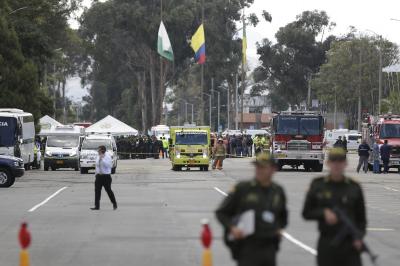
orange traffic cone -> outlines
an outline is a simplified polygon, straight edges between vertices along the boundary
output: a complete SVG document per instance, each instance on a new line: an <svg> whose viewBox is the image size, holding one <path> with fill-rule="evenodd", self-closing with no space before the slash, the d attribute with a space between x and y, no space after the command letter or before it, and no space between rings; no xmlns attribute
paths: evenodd
<svg viewBox="0 0 400 266"><path fill-rule="evenodd" d="M209 225L209 221L207 219L203 219L205 220L202 220L203 228L203 230L201 234L201 238L204 249L203 251L202 262L202 266L212 266L212 253L210 249L211 244L212 240L212 233Z"/></svg>
<svg viewBox="0 0 400 266"><path fill-rule="evenodd" d="M21 228L19 234L19 241L22 249L20 253L20 266L29 266L29 254L27 249L29 246L31 242L31 238L30 233L27 228L27 224L26 223L22 223Z"/></svg>
<svg viewBox="0 0 400 266"><path fill-rule="evenodd" d="M160 149L159 156L160 159L163 158L163 151L161 150Z"/></svg>

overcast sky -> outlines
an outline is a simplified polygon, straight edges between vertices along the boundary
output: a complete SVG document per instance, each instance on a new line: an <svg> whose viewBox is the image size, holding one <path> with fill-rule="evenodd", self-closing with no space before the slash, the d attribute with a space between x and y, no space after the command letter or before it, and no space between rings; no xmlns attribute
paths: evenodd
<svg viewBox="0 0 400 266"><path fill-rule="evenodd" d="M371 30L381 35L389 40L400 44L400 22L389 20L392 18L400 19L400 0L315 0L255 0L254 5L245 13L255 13L260 16L263 10L267 10L273 17L272 23L268 23L263 20L256 28L252 27L247 27L248 45L248 53L249 61L253 67L257 64L256 43L265 38L274 39L274 35L281 27L294 20L296 16L306 10L325 10L331 18L337 25L331 34L340 35L347 33L350 26L354 26L361 31L369 32L366 30ZM70 87L70 94L74 94L76 97L84 91L76 89L76 81ZM91 0L83 0L86 6L90 5ZM72 22L71 24L76 27L76 23ZM208 2L213 0L204 0ZM163 0L166 1L174 1L172 0Z"/></svg>

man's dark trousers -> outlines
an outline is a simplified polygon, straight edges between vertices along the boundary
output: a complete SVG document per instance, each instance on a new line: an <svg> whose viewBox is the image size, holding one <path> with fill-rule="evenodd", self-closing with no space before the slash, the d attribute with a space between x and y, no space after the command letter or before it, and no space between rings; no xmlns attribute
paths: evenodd
<svg viewBox="0 0 400 266"><path fill-rule="evenodd" d="M272 243L264 243L247 243L242 246L239 252L238 261L238 266L276 266L276 258L277 248L276 244Z"/></svg>
<svg viewBox="0 0 400 266"><path fill-rule="evenodd" d="M382 158L383 165L384 167L384 171L382 172L387 173L389 172L389 163L390 159L388 158Z"/></svg>
<svg viewBox="0 0 400 266"><path fill-rule="evenodd" d="M103 175L101 174L96 174L95 187L95 206L96 208L100 208L100 202L102 186L105 189L114 207L117 205L116 201L115 196L111 188L112 179L110 174Z"/></svg>
<svg viewBox="0 0 400 266"><path fill-rule="evenodd" d="M318 242L318 246L317 265L320 266L361 266L362 264L360 253L352 246L352 241L347 239L337 246L333 246L332 243L334 237L321 236Z"/></svg>

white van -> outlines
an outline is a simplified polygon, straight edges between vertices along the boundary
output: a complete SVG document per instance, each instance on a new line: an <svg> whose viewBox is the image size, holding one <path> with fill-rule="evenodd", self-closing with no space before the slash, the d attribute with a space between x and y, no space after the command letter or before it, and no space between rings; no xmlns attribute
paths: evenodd
<svg viewBox="0 0 400 266"><path fill-rule="evenodd" d="M2 108L0 111L0 155L5 155L14 156L23 159L25 169L30 169L34 161L34 148L35 128L33 115L22 110L18 109L10 109Z"/></svg>
<svg viewBox="0 0 400 266"><path fill-rule="evenodd" d="M50 131L46 134L47 138L44 157L44 170L47 171L50 169L54 171L61 168L71 168L78 172L79 168L79 155L80 137L84 135L84 130L82 127L70 125L63 126L52 126Z"/></svg>
<svg viewBox="0 0 400 266"><path fill-rule="evenodd" d="M356 134L360 133L356 130L340 129L335 129L331 130L327 130L325 131L324 140L325 143L327 148L332 148L336 141L338 140L339 136L343 139L344 136L346 136L346 134Z"/></svg>
<svg viewBox="0 0 400 266"><path fill-rule="evenodd" d="M112 174L115 174L117 166L117 158L118 160L117 148L115 140L112 135L107 135L95 134L93 135L89 135L84 138L81 146L80 155L80 170L81 174L87 174L90 169L95 169L96 160L98 155L98 147L102 145L106 147L107 152L110 154L113 161Z"/></svg>
<svg viewBox="0 0 400 266"><path fill-rule="evenodd" d="M362 135L358 133L351 133L349 134L345 134L345 136L347 140L347 150L358 150L358 148L361 143L362 139Z"/></svg>

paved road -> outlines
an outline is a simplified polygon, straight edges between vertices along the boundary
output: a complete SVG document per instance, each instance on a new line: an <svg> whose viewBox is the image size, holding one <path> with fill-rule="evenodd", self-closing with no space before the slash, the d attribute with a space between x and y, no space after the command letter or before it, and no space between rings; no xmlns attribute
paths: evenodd
<svg viewBox="0 0 400 266"><path fill-rule="evenodd" d="M81 175L73 171L60 171L54 172L30 171L11 188L0 190L0 266L18 265L18 243L16 237L20 221L28 221L33 237L33 242L30 251L33 266L95 266L117 266L121 265L150 266L187 266L200 265L201 249L199 238L201 218L209 218L215 237L213 244L214 265L221 266L234 265L221 240L221 229L214 219L213 211L223 197L223 192L228 190L237 181L251 177L252 171L250 160L244 159L233 159L227 160L223 171L200 172L196 171L171 172L168 160L148 160L120 161L118 171L113 180L115 192L120 208L114 212L104 191L101 209L98 213L89 210L93 203L93 174ZM380 254L380 265L397 266L400 258L400 176L396 173L386 175L356 174L354 170L348 172L362 182L368 203L369 231L368 240L375 251ZM315 257L312 253L316 240L316 224L302 221L300 214L305 192L311 179L318 174L285 170L276 175L276 181L285 186L289 198L290 218L290 225L287 231L293 239L283 241L279 258L280 265L314 265ZM351 155L350 167L355 169L356 157ZM58 191L59 193L42 205L37 205ZM364 256L365 265L371 265Z"/></svg>

